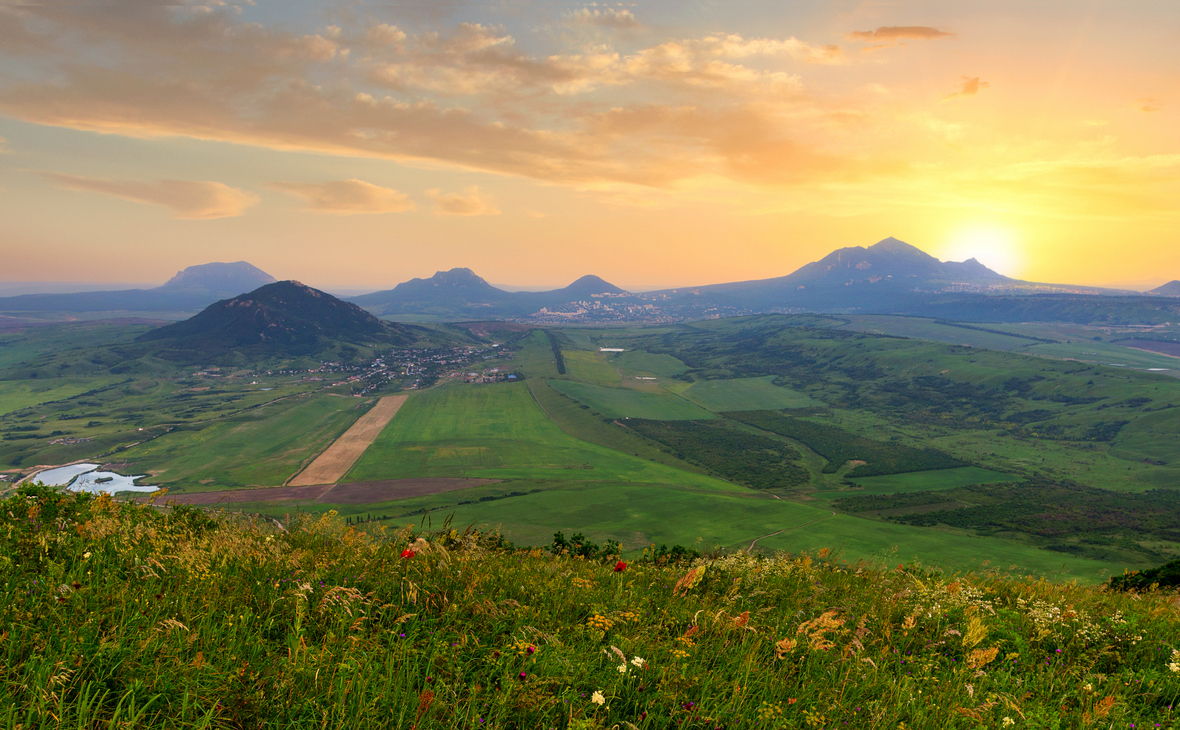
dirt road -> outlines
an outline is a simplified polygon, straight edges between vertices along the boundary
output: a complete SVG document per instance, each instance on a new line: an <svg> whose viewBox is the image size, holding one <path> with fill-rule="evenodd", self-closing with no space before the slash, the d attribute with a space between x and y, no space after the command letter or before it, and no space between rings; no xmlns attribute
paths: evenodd
<svg viewBox="0 0 1180 730"><path fill-rule="evenodd" d="M334 484L343 477L382 430L396 414L408 396L404 395L385 396L301 472L288 482L288 486L304 486Z"/></svg>

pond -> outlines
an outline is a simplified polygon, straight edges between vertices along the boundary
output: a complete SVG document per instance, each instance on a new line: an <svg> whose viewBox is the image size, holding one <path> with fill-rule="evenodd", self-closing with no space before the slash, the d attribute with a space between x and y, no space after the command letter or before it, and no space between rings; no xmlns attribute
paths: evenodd
<svg viewBox="0 0 1180 730"><path fill-rule="evenodd" d="M38 482L47 486L68 486L69 491L95 493L138 492L145 493L157 491L160 487L134 484L135 480L144 475L128 476L120 475L113 472L93 471L98 468L98 464L77 464L44 471L40 473L31 481Z"/></svg>

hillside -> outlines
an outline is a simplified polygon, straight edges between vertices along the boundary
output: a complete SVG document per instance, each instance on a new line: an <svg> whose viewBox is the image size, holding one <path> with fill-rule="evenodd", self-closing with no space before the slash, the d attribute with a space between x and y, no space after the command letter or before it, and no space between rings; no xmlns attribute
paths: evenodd
<svg viewBox="0 0 1180 730"><path fill-rule="evenodd" d="M626 295L625 291L593 275L583 276L568 286L560 289L537 292L509 292L496 288L467 268L455 268L448 271L441 271L426 279L416 278L398 285L393 289L353 297L349 300L381 315L414 313L472 317L523 317L537 313L541 309L561 306L603 295Z"/></svg>
<svg viewBox="0 0 1180 730"><path fill-rule="evenodd" d="M263 521L183 508L165 510L27 487L0 503L3 580L0 619L8 631L0 703L29 727L136 726L160 728L326 727L343 728L783 728L1172 727L1180 690L1176 648L1180 641L1172 592L1127 595L1000 574L946 576L916 566L849 564L829 552L762 559L739 553L695 559L683 551L649 551L625 562L576 538L545 549L512 549L493 535L449 529L425 534L406 528L367 534L332 517Z"/></svg>
<svg viewBox="0 0 1180 730"><path fill-rule="evenodd" d="M1180 297L1180 280L1173 280L1146 293L1151 294L1173 297Z"/></svg>
<svg viewBox="0 0 1180 730"><path fill-rule="evenodd" d="M41 311L48 312L167 311L190 311L203 308L218 300L235 296L275 281L274 277L244 261L230 263L214 263L192 266L179 272L163 285L155 288L58 294L32 294L0 298L0 311L19 312Z"/></svg>
<svg viewBox="0 0 1180 730"><path fill-rule="evenodd" d="M286 356L311 355L328 348L332 343L404 345L414 342L412 331L405 326L385 323L357 306L295 281L285 281L266 285L246 294L217 302L190 319L164 326L139 336L138 342L160 342L175 350L199 353L205 360L218 353L231 351Z"/></svg>

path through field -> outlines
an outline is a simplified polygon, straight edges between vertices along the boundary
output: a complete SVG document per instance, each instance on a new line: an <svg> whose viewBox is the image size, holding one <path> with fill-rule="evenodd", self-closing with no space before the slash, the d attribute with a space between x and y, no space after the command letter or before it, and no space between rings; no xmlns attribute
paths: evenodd
<svg viewBox="0 0 1180 730"><path fill-rule="evenodd" d="M342 478L394 416L408 397L404 394L382 397L375 406L355 423L300 473L288 482L288 486L304 486L334 484Z"/></svg>

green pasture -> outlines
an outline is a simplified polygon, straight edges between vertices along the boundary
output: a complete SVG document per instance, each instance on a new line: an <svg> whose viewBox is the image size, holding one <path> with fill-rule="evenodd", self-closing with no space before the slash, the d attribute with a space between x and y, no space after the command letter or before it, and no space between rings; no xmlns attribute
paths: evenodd
<svg viewBox="0 0 1180 730"><path fill-rule="evenodd" d="M152 475L150 482L179 491L202 491L251 486L279 486L307 464L352 424L374 401L331 395L300 395L209 423L186 426L120 453L119 458L130 462L129 470Z"/></svg>
<svg viewBox="0 0 1180 730"><path fill-rule="evenodd" d="M615 354L612 359L618 366L632 374L653 377L672 377L684 372L689 369L687 365L675 357L665 354L655 354L640 350L632 350Z"/></svg>
<svg viewBox="0 0 1180 730"><path fill-rule="evenodd" d="M1130 569L1141 569L1147 566L1085 559L1062 553L1037 548L1017 540L998 537L981 537L948 528L918 528L828 512L829 518L808 527L794 527L774 536L760 540L758 546L768 551L813 552L826 548L835 551L840 558L851 561L866 560L885 566L917 561L924 565L955 571L978 571L991 568L1016 575L1036 575L1059 581L1076 581L1086 584L1096 583Z"/></svg>
<svg viewBox="0 0 1180 730"><path fill-rule="evenodd" d="M774 376L698 381L683 391L679 395L713 412L819 407L825 405L803 393L773 385Z"/></svg>
<svg viewBox="0 0 1180 730"><path fill-rule="evenodd" d="M627 550L635 551L652 544L680 544L703 551L715 549L745 550L756 537L760 551L815 552L825 547L837 551L843 560L863 560L889 565L915 560L949 570L978 570L986 564L1004 571L1017 565L1017 572L1091 583L1138 566L1084 559L1040 549L1014 539L976 537L963 531L911 527L834 513L823 506L763 497L752 492L726 494L666 486L592 482L538 482L514 481L431 496L371 505L308 505L317 512L335 508L344 516L389 515L388 525L422 523L423 515L393 516L426 508L436 530L447 517L456 528L473 525L497 528L517 545L547 545L557 530L569 537L578 531L597 541L616 540ZM291 509L280 504L267 507L272 512ZM503 497L512 491L527 492L521 496Z"/></svg>
<svg viewBox="0 0 1180 730"><path fill-rule="evenodd" d="M0 333L0 369L27 362L47 353L57 353L130 341L137 335L152 329L151 325L122 325L103 322L80 322L32 326L20 331Z"/></svg>
<svg viewBox="0 0 1180 730"><path fill-rule="evenodd" d="M123 379L118 377L103 377L101 378L68 378L17 380L0 381L0 415L48 402L69 399L92 390L103 387Z"/></svg>
<svg viewBox="0 0 1180 730"><path fill-rule="evenodd" d="M614 365L608 363L604 353L595 351L573 350L562 350L567 377L586 382L600 384L614 384L620 382L619 372Z"/></svg>
<svg viewBox="0 0 1180 730"><path fill-rule="evenodd" d="M825 499L836 499L849 496L860 496L934 490L945 490L969 485L1017 481L1020 477L974 466L947 469L886 475L848 479L857 488L852 492L819 492L815 496Z"/></svg>
<svg viewBox="0 0 1180 730"><path fill-rule="evenodd" d="M950 344L1005 351L1018 350L1037 343L1032 340L1013 335L1000 334L946 324L930 319L885 315L849 315L843 329L866 333L927 340ZM988 324L970 326L996 330Z"/></svg>
<svg viewBox="0 0 1180 730"><path fill-rule="evenodd" d="M596 411L612 418L641 418L653 420L698 420L715 418L715 415L680 397L659 389L646 390L618 387L607 387L573 381L551 380L550 385L565 394L580 401Z"/></svg>
<svg viewBox="0 0 1180 730"><path fill-rule="evenodd" d="M1062 359L1069 359L1109 366L1139 369L1160 368L1171 371L1180 369L1180 359L1163 355L1104 342L1074 342L1054 344L1036 344L1023 350L1029 354Z"/></svg>
<svg viewBox="0 0 1180 730"><path fill-rule="evenodd" d="M546 415L523 382L470 387L456 384L414 394L346 476L346 482L433 476L465 476L494 478L631 481L689 485L732 491L742 489L727 482L641 458L571 436Z"/></svg>

